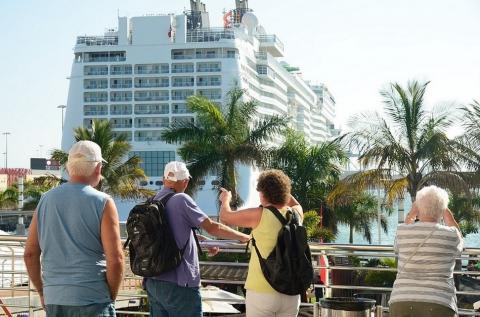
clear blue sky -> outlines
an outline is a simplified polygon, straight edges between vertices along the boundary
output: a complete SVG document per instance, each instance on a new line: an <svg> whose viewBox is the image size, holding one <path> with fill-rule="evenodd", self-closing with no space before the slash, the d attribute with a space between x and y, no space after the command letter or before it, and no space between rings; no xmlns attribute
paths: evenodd
<svg viewBox="0 0 480 317"><path fill-rule="evenodd" d="M405 82L412 78L432 81L427 98L428 105L447 102L468 103L475 99L480 100L480 0L298 0L294 1L250 0L250 5L268 32L277 34L285 44L286 60L302 69L306 79L326 83L337 100L338 123L343 126L351 114L368 109L380 109L381 101L378 92L386 83L393 81ZM190 4L187 0L166 1L140 0L65 1L1 0L0 5L0 28L1 32L0 59L0 83L1 91L0 114L0 132L9 131L9 167L29 167L29 157L43 155L60 145L61 112L57 105L66 103L68 91L68 79L73 55L72 50L77 34L101 35L107 27L116 27L117 8L121 16L133 16L148 13L179 13ZM234 7L234 0L205 0L213 26L220 26L222 10ZM0 140L0 154L6 149L3 136ZM3 167L3 156L0 156L0 166Z"/></svg>

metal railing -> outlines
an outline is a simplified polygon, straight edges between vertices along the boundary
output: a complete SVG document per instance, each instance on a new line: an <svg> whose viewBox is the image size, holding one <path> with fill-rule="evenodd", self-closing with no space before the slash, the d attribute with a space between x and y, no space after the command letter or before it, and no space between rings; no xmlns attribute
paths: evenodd
<svg viewBox="0 0 480 317"><path fill-rule="evenodd" d="M219 28L205 28L201 29L198 29L190 31L187 31L187 42L215 42L224 39L230 40L235 39L235 34L233 29Z"/></svg>
<svg viewBox="0 0 480 317"><path fill-rule="evenodd" d="M358 265L371 259L395 258L392 246L361 245L321 244L311 243L312 257L315 269L320 271L324 280L324 284L314 284L314 288L323 288L326 292L326 296L339 296L334 293L349 292L354 292L358 295L380 295L381 299L379 305L375 309L378 316L388 311L385 297L391 292L392 287L382 286L354 285L344 277L353 272L396 272L396 268L375 266L371 267ZM31 317L35 311L41 310L38 297L29 280L23 261L23 248L27 238L16 236L0 236L0 275L2 279L0 283L0 309L7 310L13 315L27 312ZM141 289L142 278L133 274L130 270L128 265L129 261L127 256L126 263L127 263L121 290L116 303L118 313L127 313L131 315L148 315L148 313L137 311L141 299L147 297ZM202 284L244 285L244 280L234 277L230 278L206 276L202 280ZM199 262L203 268L210 265L226 268L240 268L245 269L247 263L225 262ZM474 260L480 260L480 248L467 248L458 259L463 262ZM467 271L464 266L454 271L454 276L468 276L474 279L480 279L480 271ZM227 253L245 253L245 246L239 244L220 251ZM460 316L480 316L480 313L468 308L462 308L458 310ZM457 290L457 295L459 299L463 296L480 296L480 291ZM302 303L303 306L313 307L314 316L319 317L319 307L317 303ZM213 301L226 301L220 298L202 298L202 300ZM335 283L339 276L343 276L343 283ZM356 259L356 265L352 264L352 259ZM237 303L243 303L240 299Z"/></svg>
<svg viewBox="0 0 480 317"><path fill-rule="evenodd" d="M256 36L261 43L271 43L277 45L283 52L284 48L284 45L276 35L269 35L264 34Z"/></svg>
<svg viewBox="0 0 480 317"><path fill-rule="evenodd" d="M79 45L94 46L101 45L99 46L110 45L118 45L118 36L79 36L78 35L76 44Z"/></svg>

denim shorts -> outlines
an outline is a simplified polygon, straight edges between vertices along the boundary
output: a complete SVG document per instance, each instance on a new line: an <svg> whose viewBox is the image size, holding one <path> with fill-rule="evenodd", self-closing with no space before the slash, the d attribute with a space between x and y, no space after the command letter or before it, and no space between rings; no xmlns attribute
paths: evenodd
<svg viewBox="0 0 480 317"><path fill-rule="evenodd" d="M202 317L202 306L200 292L198 287L182 287L174 283L148 278L145 283L150 307L150 316L155 317Z"/></svg>
<svg viewBox="0 0 480 317"><path fill-rule="evenodd" d="M82 306L53 305L46 305L46 316L49 317L107 317L114 317L116 316L114 303L101 303L99 304L94 304Z"/></svg>

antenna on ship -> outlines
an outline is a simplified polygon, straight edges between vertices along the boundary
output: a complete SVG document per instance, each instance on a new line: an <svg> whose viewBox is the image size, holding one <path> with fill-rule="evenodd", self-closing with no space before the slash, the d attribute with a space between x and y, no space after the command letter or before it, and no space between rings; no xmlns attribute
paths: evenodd
<svg viewBox="0 0 480 317"><path fill-rule="evenodd" d="M248 0L235 0L236 8L225 13L224 14L224 26L225 28L229 28L233 26L238 26L242 21L242 19L245 13L249 12L253 11L252 10L248 8Z"/></svg>

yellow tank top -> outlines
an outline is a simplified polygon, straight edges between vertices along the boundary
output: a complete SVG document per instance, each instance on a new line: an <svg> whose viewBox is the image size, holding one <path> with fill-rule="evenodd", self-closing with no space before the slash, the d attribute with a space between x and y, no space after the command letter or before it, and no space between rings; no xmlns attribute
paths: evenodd
<svg viewBox="0 0 480 317"><path fill-rule="evenodd" d="M256 228L252 230L252 234L256 241L257 246L263 258L267 258L271 251L272 251L276 244L278 233L281 228L281 223L270 210L263 208L262 215L260 222ZM266 280L262 272L257 255L253 246L250 246L251 254L245 288L253 291L267 293L277 293ZM288 207L285 207L279 210L284 217Z"/></svg>

